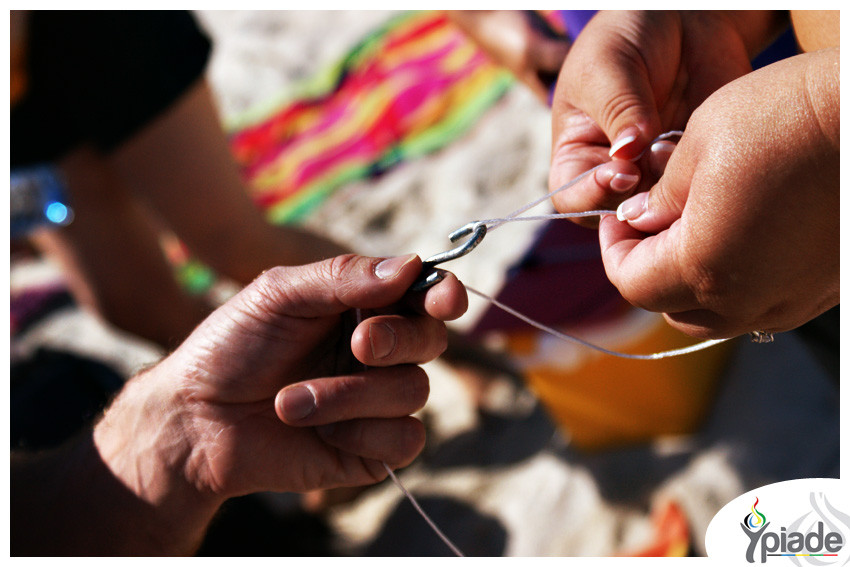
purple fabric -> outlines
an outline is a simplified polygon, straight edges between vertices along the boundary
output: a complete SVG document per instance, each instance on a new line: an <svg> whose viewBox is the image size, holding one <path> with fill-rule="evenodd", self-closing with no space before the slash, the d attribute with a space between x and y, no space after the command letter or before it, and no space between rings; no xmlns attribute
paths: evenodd
<svg viewBox="0 0 850 567"><path fill-rule="evenodd" d="M598 11L592 10L562 10L556 12L568 37L573 41L575 40L581 31L595 14ZM556 82L550 86L548 102L551 108L554 95Z"/></svg>
<svg viewBox="0 0 850 567"><path fill-rule="evenodd" d="M589 21L596 13L596 10L563 10L557 12L569 37L574 40Z"/></svg>
<svg viewBox="0 0 850 567"><path fill-rule="evenodd" d="M497 296L498 300L546 325L581 324L605 318L621 312L625 304L615 287L608 280L601 261L597 232L566 221L558 220L546 222L525 257L509 270L505 284ZM472 330L473 336L497 330L507 332L530 328L527 324L495 307L490 307Z"/></svg>
<svg viewBox="0 0 850 567"><path fill-rule="evenodd" d="M27 330L32 325L36 323L55 310L73 304L73 299L64 283L56 283L36 287L17 292L12 292L10 300L10 311L11 333L12 337Z"/></svg>

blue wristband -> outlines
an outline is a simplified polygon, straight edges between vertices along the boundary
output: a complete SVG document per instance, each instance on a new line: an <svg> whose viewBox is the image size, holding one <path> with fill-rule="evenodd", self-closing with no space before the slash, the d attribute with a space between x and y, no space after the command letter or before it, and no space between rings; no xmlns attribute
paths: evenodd
<svg viewBox="0 0 850 567"><path fill-rule="evenodd" d="M69 203L68 193L64 181L56 168L48 163L28 168L13 170L10 175L11 187L10 196L11 238L27 237L36 228L65 226L71 223L74 215Z"/></svg>

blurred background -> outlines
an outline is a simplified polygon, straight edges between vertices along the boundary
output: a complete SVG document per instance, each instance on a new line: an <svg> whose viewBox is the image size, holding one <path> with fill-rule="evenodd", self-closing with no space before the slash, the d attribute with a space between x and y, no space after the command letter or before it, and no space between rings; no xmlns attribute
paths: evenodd
<svg viewBox="0 0 850 567"><path fill-rule="evenodd" d="M421 414L430 434L424 454L399 476L447 535L470 556L702 555L705 529L717 509L740 493L763 484L798 477L839 476L838 382L804 343L789 332L769 346L737 341L704 364L654 370L637 361L614 367L587 360L572 347L548 343L538 348L570 358L571 378L579 394L565 396L587 408L595 398L632 406L663 397L677 426L655 428L666 414L648 404L636 418L602 402L599 407L614 432L602 437L596 421L571 415L570 404L540 403L552 395L533 355L517 345L529 337L483 329L488 304L471 297L469 313L452 325L460 340L448 357L425 366L432 380L432 398ZM252 197L272 224L295 223L367 255L386 256L415 252L425 257L449 248L448 233L472 220L502 217L547 191L551 117L545 100L477 44L456 22L439 12L365 11L201 11L193 14L214 45L206 72L221 122ZM235 500L226 506L200 553L214 555L352 555L437 556L449 553L391 482L366 489L307 495L262 494ZM71 297L61 268L27 246L12 246L12 400L33 400L56 371L72 369L106 393L165 353L162 347L111 326L79 307ZM542 233L538 223L513 223L488 236L474 252L448 266L465 284L497 295ZM165 239L164 249L183 288L221 302L238 287L198 261L177 239ZM577 332L602 339L641 335L644 352L667 342L643 316L620 310L616 324L591 317ZM569 264L547 288L518 288L514 295L547 311L570 300L570 273L596 290L597 272L587 276L581 264ZM39 416L13 412L13 447L55 443L63 436L53 431L31 432ZM65 431L96 415L108 395L93 398L56 428ZM689 373L707 364L712 375L693 380ZM584 256L593 236L576 236ZM524 21L554 22L546 12ZM553 23L548 33L564 33Z"/></svg>

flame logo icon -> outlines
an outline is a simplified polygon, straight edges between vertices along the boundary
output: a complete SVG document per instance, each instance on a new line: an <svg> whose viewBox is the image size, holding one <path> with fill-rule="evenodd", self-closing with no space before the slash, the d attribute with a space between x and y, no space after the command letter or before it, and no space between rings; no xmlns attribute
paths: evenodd
<svg viewBox="0 0 850 567"><path fill-rule="evenodd" d="M756 507L759 501L757 497L751 509L753 511L745 516L744 523L750 530L756 530L765 524L767 518L762 513L758 511Z"/></svg>

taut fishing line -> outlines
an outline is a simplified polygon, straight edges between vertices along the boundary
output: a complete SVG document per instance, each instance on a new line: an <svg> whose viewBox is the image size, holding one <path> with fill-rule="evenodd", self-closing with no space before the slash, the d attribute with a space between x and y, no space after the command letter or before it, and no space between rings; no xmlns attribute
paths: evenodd
<svg viewBox="0 0 850 567"><path fill-rule="evenodd" d="M467 291L489 302L493 305L531 325L562 340L573 342L609 355L636 360L655 360L683 355L711 347L729 339L708 340L687 347L648 354L631 354L610 350L549 327L530 318L497 300L493 297L468 286L464 286ZM599 210L571 213L558 213L529 216L519 216L525 212L545 201L549 200L554 195L575 185L604 164L599 164L576 177L560 187L514 211L505 217L477 221L473 224L484 224L489 232L508 222L564 219L615 214L614 210ZM382 462L383 466L392 480L432 529L457 557L465 557L462 553L423 510L414 497L404 486L388 465ZM671 131L657 137L652 143L668 138L683 135L682 131ZM357 324L363 320L359 308L356 312ZM645 150L630 161L636 161L642 157L647 150Z"/></svg>
<svg viewBox="0 0 850 567"><path fill-rule="evenodd" d="M578 344L609 355L636 360L655 360L683 355L706 349L729 339L708 340L687 347L648 354L632 354L615 351L599 346L542 324L513 309L491 296L465 285L469 292L489 302L496 307L539 329L560 339ZM539 215L520 216L521 214L546 201L556 194L573 187L604 164L600 164L579 175L553 191L523 206L504 217L477 221L473 224L484 224L490 232L509 222L565 219L616 214L614 210L598 210L570 213L558 213ZM683 131L670 131L657 137L647 148L658 141L683 135ZM637 161L644 155L647 149L645 149L630 161Z"/></svg>
<svg viewBox="0 0 850 567"><path fill-rule="evenodd" d="M457 557L465 557L456 545L450 540L427 514L422 508L416 499L406 488L387 463L382 461L381 464L388 474L389 477L399 489L403 495L407 498L415 509L437 535ZM355 310L355 327L359 325L363 320L362 312L359 308ZM364 371L369 366L363 365Z"/></svg>

